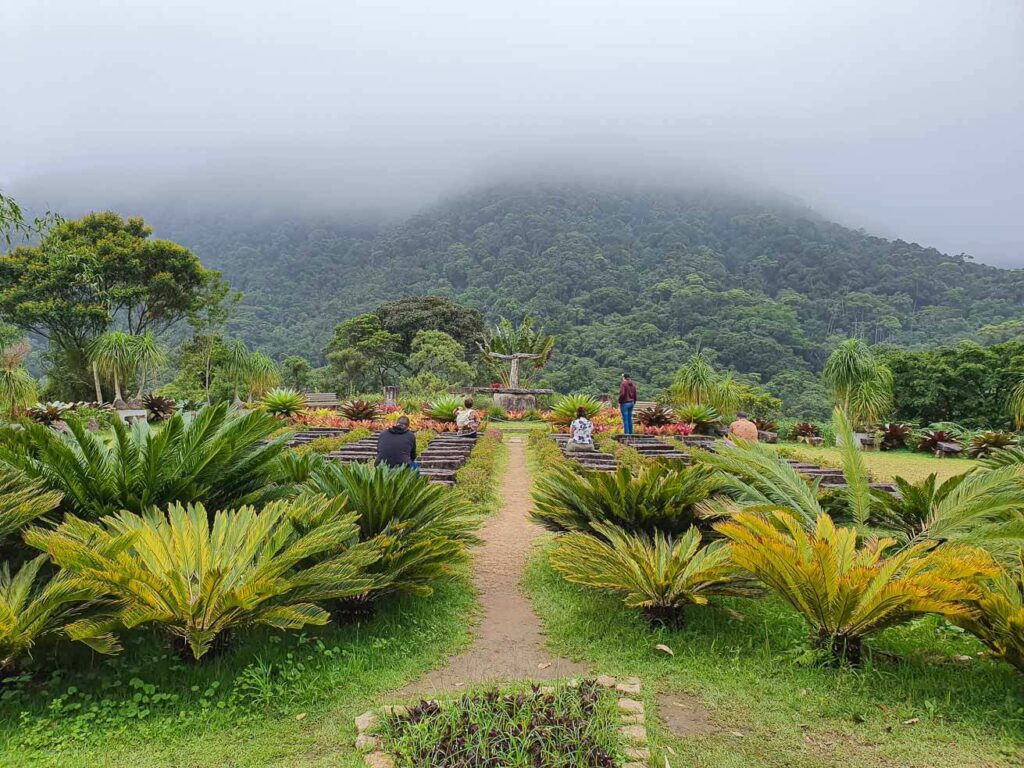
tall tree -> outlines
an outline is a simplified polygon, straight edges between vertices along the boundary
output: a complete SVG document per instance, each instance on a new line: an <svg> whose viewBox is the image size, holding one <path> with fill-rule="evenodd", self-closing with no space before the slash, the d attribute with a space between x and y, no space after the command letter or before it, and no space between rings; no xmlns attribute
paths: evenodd
<svg viewBox="0 0 1024 768"><path fill-rule="evenodd" d="M85 351L88 344L110 328L123 328L131 335L160 334L176 323L224 301L225 291L219 273L205 270L191 251L173 242L150 238L151 230L141 218L124 219L113 211L89 215L78 220L62 222L45 234L38 246L18 246L0 261L0 317L25 331L46 339L54 360L60 359L71 369L64 372L80 387L88 385L90 378Z"/></svg>
<svg viewBox="0 0 1024 768"><path fill-rule="evenodd" d="M440 296L407 296L400 299L384 303L375 310L383 329L401 336L401 351L408 354L412 349L412 344L418 332L431 330L444 332L462 345L467 355L472 357L478 353L478 345L484 341L486 335L483 317L479 311L458 304Z"/></svg>
<svg viewBox="0 0 1024 768"><path fill-rule="evenodd" d="M337 382L338 389L353 392L367 386L378 386L382 388L394 382L392 378L400 369L403 357L401 350L401 335L385 330L379 317L375 314L363 314L339 324L336 328L332 339L324 351Z"/></svg>

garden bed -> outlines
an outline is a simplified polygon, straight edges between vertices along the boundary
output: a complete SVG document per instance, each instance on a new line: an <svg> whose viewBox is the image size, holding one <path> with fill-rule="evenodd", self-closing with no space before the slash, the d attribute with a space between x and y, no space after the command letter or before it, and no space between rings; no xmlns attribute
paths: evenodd
<svg viewBox="0 0 1024 768"><path fill-rule="evenodd" d="M649 757L643 703L639 700L640 682L635 677L622 680L604 676L595 680L571 681L559 686L534 686L524 691L485 690L445 702L430 700L411 706L387 706L356 717L357 748L364 752L369 768L468 768L473 765L494 768L641 768Z"/></svg>

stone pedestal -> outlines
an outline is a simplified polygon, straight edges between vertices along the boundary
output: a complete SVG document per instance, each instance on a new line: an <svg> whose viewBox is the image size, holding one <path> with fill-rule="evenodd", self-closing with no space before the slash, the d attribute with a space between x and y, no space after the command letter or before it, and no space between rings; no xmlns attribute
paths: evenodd
<svg viewBox="0 0 1024 768"><path fill-rule="evenodd" d="M495 404L507 411L516 411L525 410L537 407L536 396L531 394L514 394L497 392L493 394L493 400Z"/></svg>

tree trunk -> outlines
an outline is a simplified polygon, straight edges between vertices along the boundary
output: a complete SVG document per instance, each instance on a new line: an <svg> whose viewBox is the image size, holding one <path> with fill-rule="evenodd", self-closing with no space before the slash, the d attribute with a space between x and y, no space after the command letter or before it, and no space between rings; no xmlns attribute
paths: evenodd
<svg viewBox="0 0 1024 768"><path fill-rule="evenodd" d="M819 628L814 644L819 648L830 652L832 665L837 667L847 664L854 667L860 667L862 659L862 637L840 633L831 633L827 629Z"/></svg>
<svg viewBox="0 0 1024 768"><path fill-rule="evenodd" d="M123 399L120 387L119 378L117 373L115 370L114 376L115 402L124 402Z"/></svg>
<svg viewBox="0 0 1024 768"><path fill-rule="evenodd" d="M100 378L97 365L94 361L92 364L92 370L96 395L97 404L103 404L103 397Z"/></svg>
<svg viewBox="0 0 1024 768"><path fill-rule="evenodd" d="M137 401L141 401L143 394L145 386L146 380L146 371L143 366L140 370L140 385L137 393L135 399Z"/></svg>

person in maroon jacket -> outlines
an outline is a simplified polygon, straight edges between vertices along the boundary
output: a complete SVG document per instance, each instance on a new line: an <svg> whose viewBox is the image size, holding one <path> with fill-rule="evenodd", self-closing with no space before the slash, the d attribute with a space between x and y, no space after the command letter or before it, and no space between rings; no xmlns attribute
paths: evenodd
<svg viewBox="0 0 1024 768"><path fill-rule="evenodd" d="M637 399L637 392L636 387L628 374L623 374L621 382L618 400L620 407L622 417L624 433L628 435L633 434L633 411L635 403Z"/></svg>

